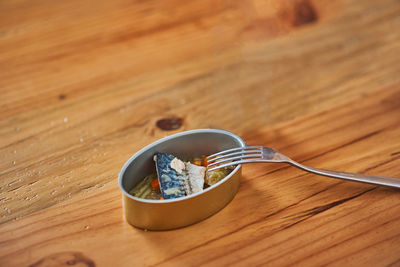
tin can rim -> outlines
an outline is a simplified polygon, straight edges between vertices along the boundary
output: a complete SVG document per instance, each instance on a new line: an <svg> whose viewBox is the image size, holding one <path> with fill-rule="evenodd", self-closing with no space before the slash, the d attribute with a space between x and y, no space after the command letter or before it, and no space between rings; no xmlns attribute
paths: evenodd
<svg viewBox="0 0 400 267"><path fill-rule="evenodd" d="M126 191L122 184L123 176L126 170L132 162L146 151L155 146L163 142L179 137L196 133L215 133L224 134L232 137L239 142L241 147L244 147L245 145L244 141L237 135L231 132L226 130L216 129L194 129L173 134L162 138L157 140L141 149L131 156L126 162L123 166L119 174L118 181L119 187L125 196L139 202L147 203L162 204L184 201L188 199L193 198L197 196L205 193L213 189L228 180L233 175L241 168L241 164L237 165L232 172L217 183L207 188L200 192L195 193L188 196L178 198L174 199L161 200L163 201L138 198L133 196Z"/></svg>

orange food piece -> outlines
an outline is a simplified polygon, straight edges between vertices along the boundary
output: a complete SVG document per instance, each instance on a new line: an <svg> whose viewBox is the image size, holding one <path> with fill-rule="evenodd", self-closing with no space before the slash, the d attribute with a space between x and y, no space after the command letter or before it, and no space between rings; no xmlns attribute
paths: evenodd
<svg viewBox="0 0 400 267"><path fill-rule="evenodd" d="M152 189L156 190L160 190L160 187L158 179L154 179L151 183L151 185Z"/></svg>
<svg viewBox="0 0 400 267"><path fill-rule="evenodd" d="M209 166L208 165L207 157L205 155L203 158L203 166L205 167Z"/></svg>
<svg viewBox="0 0 400 267"><path fill-rule="evenodd" d="M202 166L202 164L201 160L196 160L191 163L198 166Z"/></svg>
<svg viewBox="0 0 400 267"><path fill-rule="evenodd" d="M160 200L164 200L164 199L161 195Z"/></svg>

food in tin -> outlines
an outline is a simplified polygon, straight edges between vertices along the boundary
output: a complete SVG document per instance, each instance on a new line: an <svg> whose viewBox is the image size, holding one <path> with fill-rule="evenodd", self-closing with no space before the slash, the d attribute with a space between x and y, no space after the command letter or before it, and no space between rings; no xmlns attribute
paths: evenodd
<svg viewBox="0 0 400 267"><path fill-rule="evenodd" d="M156 172L147 176L134 187L130 192L131 195L141 198L157 200L178 198L190 195L202 191L206 188L216 183L228 175L235 167L229 167L207 172L207 161L205 157L201 158L195 158L190 161L185 162L175 156L165 153L156 153L154 156L155 166Z"/></svg>

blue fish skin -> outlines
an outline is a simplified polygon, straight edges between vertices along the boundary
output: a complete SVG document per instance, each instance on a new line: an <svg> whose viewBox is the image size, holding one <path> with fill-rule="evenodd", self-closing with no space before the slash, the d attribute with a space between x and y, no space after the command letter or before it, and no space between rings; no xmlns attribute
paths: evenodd
<svg viewBox="0 0 400 267"><path fill-rule="evenodd" d="M179 174L176 170L171 167L170 163L175 157L171 155L164 153L156 153L156 158L155 160L156 164L156 168L161 191L164 199L171 199L185 196L184 184L185 178L183 174Z"/></svg>

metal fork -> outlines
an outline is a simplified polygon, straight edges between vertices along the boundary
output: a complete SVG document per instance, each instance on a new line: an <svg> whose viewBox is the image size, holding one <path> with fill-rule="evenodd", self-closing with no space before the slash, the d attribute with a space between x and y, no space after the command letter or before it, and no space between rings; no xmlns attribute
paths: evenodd
<svg viewBox="0 0 400 267"><path fill-rule="evenodd" d="M293 160L274 149L260 146L248 146L244 147L230 149L213 154L207 157L207 170L211 171L230 166L246 163L264 162L281 163L287 163L306 171L319 175L337 178L347 180L378 185L400 188L400 178L394 178L361 174L333 171L314 168L305 166Z"/></svg>

